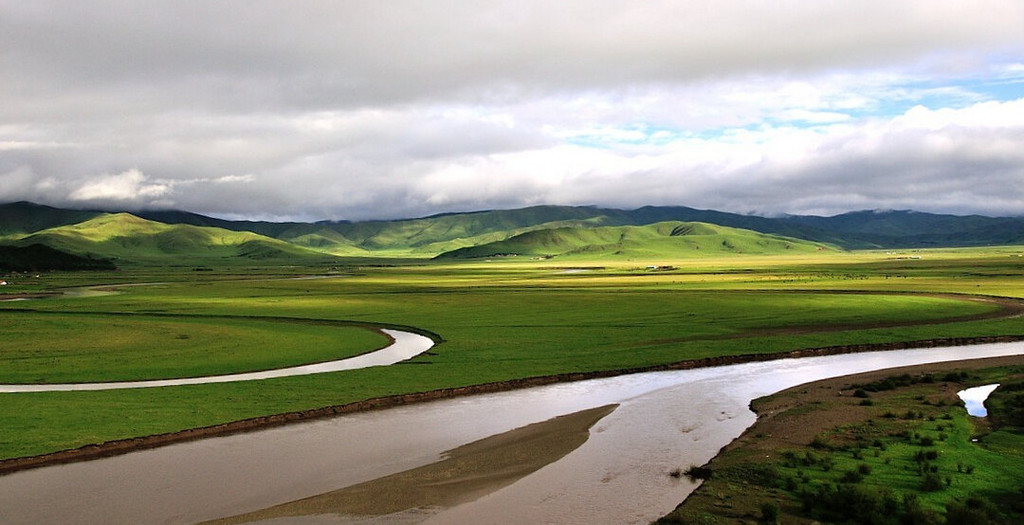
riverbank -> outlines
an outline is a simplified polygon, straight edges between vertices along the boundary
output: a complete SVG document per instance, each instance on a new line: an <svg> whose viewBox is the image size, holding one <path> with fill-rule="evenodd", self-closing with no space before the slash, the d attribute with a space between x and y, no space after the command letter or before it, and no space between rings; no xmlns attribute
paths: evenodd
<svg viewBox="0 0 1024 525"><path fill-rule="evenodd" d="M987 457L1000 448L971 442L991 431L987 420L968 417L955 393L998 371L1003 378L1024 379L1024 355L921 365L883 370L808 383L753 401L750 406L758 415L758 421L707 464L689 472L699 478L708 478L675 510L657 523L713 524L761 521L802 524L829 522L821 508L832 495L857 493L890 494L901 503L888 512L917 512L928 523L938 523L949 507L959 508L980 494L998 499L993 490L1012 493L1023 480L991 471L1014 467L1005 459ZM813 494L811 510L799 494ZM979 504L995 508L990 500ZM857 504L872 512L869 504Z"/></svg>
<svg viewBox="0 0 1024 525"><path fill-rule="evenodd" d="M966 338L945 338L893 343L831 346L768 354L750 354L689 360L663 365L603 371L572 373L533 377L384 397L308 410L276 414L180 431L105 442L41 455L0 460L0 475L44 466L89 460L195 440L247 432L305 421L457 397L514 390L530 387L647 372L691 369L772 360L887 350L926 348L1023 341L1024 335Z"/></svg>

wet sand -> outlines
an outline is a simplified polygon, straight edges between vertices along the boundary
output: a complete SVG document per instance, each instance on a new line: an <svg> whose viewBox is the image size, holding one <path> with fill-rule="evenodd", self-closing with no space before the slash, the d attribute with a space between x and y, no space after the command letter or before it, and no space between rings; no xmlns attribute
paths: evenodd
<svg viewBox="0 0 1024 525"><path fill-rule="evenodd" d="M213 524L234 524L288 517L332 515L358 517L382 516L414 511L419 520L432 509L447 508L475 499L509 485L570 453L587 441L591 427L618 407L612 404L557 417L463 445L445 453L441 461L342 489L234 517L206 522Z"/></svg>

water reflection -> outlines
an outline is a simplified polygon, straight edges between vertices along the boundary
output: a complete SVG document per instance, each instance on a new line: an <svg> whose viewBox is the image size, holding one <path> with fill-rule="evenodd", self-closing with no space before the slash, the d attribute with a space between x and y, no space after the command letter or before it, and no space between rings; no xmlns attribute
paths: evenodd
<svg viewBox="0 0 1024 525"><path fill-rule="evenodd" d="M984 404L988 397L1001 384L992 384L966 389L957 393L957 394L964 403L968 414L975 417L987 417L987 410Z"/></svg>

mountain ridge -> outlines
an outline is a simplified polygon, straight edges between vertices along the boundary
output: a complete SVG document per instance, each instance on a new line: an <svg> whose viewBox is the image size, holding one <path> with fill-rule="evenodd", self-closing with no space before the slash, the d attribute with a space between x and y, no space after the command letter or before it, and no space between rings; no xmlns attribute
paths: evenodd
<svg viewBox="0 0 1024 525"><path fill-rule="evenodd" d="M809 253L823 251L838 251L834 246L771 234L699 222L666 221L640 226L602 226L591 228L579 228L567 227L529 231L504 240L455 250L438 255L436 259L465 259L507 256L527 256L537 258L567 257L630 258L655 257L686 258L743 254L754 255L771 255L785 253Z"/></svg>
<svg viewBox="0 0 1024 525"><path fill-rule="evenodd" d="M597 232L582 234L578 231L645 226L668 222L704 223L848 249L884 249L1024 244L1024 217L959 216L902 210L862 210L829 217L792 215L767 217L675 206L646 206L632 210L579 206L542 205L516 209L447 213L420 218L355 222L347 221L285 222L227 220L179 210L150 210L130 214L62 209L23 201L0 205L0 243L21 246L36 242L73 254L127 260L134 258L166 258L178 254L200 254L205 258L302 259L315 256L431 258L450 253L465 254L497 250L502 242L522 243L532 237L516 238L532 232L558 232L563 242L578 245L571 250L599 253L610 244ZM106 220L118 223L103 233L96 231ZM579 245L585 237L591 239L591 247ZM640 235L639 230L620 230L631 235ZM532 250L520 245L516 249L528 254ZM553 233L534 234L534 240ZM649 238L656 245L664 239ZM227 245L219 239L234 239ZM664 245L671 252L677 248Z"/></svg>
<svg viewBox="0 0 1024 525"><path fill-rule="evenodd" d="M1016 244L1024 243L1024 217L991 217L979 215L935 214L910 210L860 210L827 217L808 215L789 215L774 217L748 215L678 206L646 206L630 210L584 206L564 206L544 205L508 210L489 210L438 214L427 217L386 221L321 221L314 223L280 223L249 221L226 221L193 214L227 229L243 228L286 240L298 231L316 226L337 232L358 245L371 250L394 244L394 237L409 239L410 245L425 238L442 224L448 224L451 235L432 238L432 242L472 237L483 234L534 228L547 223L578 220L581 226L643 225L666 221L703 222L837 245L847 249L949 247ZM452 223L463 223L452 229Z"/></svg>

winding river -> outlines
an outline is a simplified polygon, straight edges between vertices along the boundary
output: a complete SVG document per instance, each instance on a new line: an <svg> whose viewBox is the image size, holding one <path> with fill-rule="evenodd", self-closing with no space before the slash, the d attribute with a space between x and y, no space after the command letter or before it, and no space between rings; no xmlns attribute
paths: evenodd
<svg viewBox="0 0 1024 525"><path fill-rule="evenodd" d="M200 377L140 381L55 384L0 384L0 393L104 390L174 386L245 381L314 374L389 365L409 359L429 350L434 344L432 340L425 336L409 332L387 329L380 329L393 341L387 346L375 351L348 358L332 361L263 371Z"/></svg>
<svg viewBox="0 0 1024 525"><path fill-rule="evenodd" d="M1024 353L1024 342L972 346L892 351L780 360L680 371L644 373L460 398L337 417L249 433L177 444L94 461L41 468L0 477L0 521L7 523L192 523L204 521L286 523L646 523L668 512L696 486L691 481L667 475L674 470L706 462L755 420L747 405L752 399L806 382L891 367ZM555 445L558 449L534 466L507 471L521 462L506 460ZM515 448L524 443L534 443L536 448Z"/></svg>

